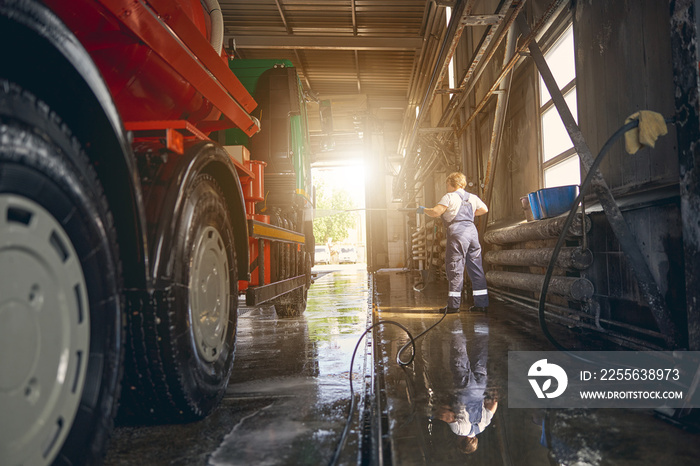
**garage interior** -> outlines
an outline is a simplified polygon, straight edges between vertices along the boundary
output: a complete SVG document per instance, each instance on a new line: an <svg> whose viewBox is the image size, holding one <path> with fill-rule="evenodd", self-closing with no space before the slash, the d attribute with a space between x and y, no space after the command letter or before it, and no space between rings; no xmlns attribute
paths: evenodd
<svg viewBox="0 0 700 466"><path fill-rule="evenodd" d="M364 357L364 392L348 443L329 464L654 464L665 459L688 465L697 461L696 414L691 408L652 412L611 410L534 412L500 408L475 455L465 455L435 414L436 394L454 374L445 345L456 334L478 341L473 329L486 328L490 381L487 398L503 396L508 350L599 349L622 351L700 350L700 314L698 307L697 167L698 131L697 2L643 0L632 2L540 0L405 0L269 0L253 2L221 0L227 49L236 58L287 59L294 64L306 91L314 167L342 167L364 155L368 286L354 284L355 307L368 315L356 322L355 337L373 322L376 326ZM465 314L425 335L410 375L392 362L398 347L409 342L399 329L378 322L394 318L418 334L434 324L446 296L444 227L428 217L400 212L399 208L435 205L444 192L444 178L454 170L466 173L467 189L488 203L489 213L478 222L491 301L488 316ZM538 302L544 276L567 214L536 220L525 198L543 187L581 184L604 144L618 131L587 190L554 269L545 303ZM302 437L288 456L273 446L266 455L241 453L257 446L245 436L222 446L202 464L326 462L336 440ZM627 154L620 130L630 115L647 109L673 120L654 146ZM342 307L348 294L342 281L325 282L319 276L310 293L339 293L322 305ZM252 396L233 376L229 390L225 405ZM237 372L266 362L247 358L258 351L239 349ZM250 430L265 439L279 438L280 432ZM303 456L309 442L325 454ZM269 342L271 335L243 336L248 341ZM111 454L108 464L124 464L125 455ZM317 347L319 362L334 357ZM471 299L467 280L464 307Z"/></svg>
<svg viewBox="0 0 700 466"><path fill-rule="evenodd" d="M478 223L489 289L496 312L514 308L562 327L577 349L595 349L601 340L619 350L700 350L698 294L697 190L698 86L694 2L510 1L307 1L278 0L263 2L222 2L227 42L235 56L250 58L287 58L296 66L311 102L330 102L333 123L312 108L309 114L315 166L331 166L363 152L366 177L367 269L378 278L385 269L409 270L415 280L438 286L445 281L445 235L441 224L425 216L400 213L397 208L435 205L444 192L444 177L455 170L466 173L468 191L484 199L490 210ZM605 143L636 113L651 110L673 121L655 145L631 154L617 135L589 187L560 254L570 258L555 264L550 293L540 302L540 289L565 215L533 221L524 197L542 188L581 183ZM395 283L385 277L376 282L376 306L393 318ZM385 443L383 460L390 464L409 462L411 448ZM681 425L696 422L686 409L665 414ZM482 457L486 463L519 464L492 457ZM410 282L397 287L411 295Z"/></svg>
<svg viewBox="0 0 700 466"><path fill-rule="evenodd" d="M218 0L223 17L223 45L230 58L290 62L299 76L307 106L312 168L329 170L362 165L366 263L314 265L305 314L284 316L269 303L252 307L239 292L233 370L220 405L201 421L165 423L149 422L147 413L114 414L116 424L103 459L105 465L430 465L437 464L540 465L697 465L700 459L700 364L700 278L700 0ZM603 407L518 407L511 385L512 352L653 352L684 361L684 402L670 407L635 408L625 404ZM465 274L461 312L447 315L446 226L418 210L436 205L445 192L445 178L454 171L466 174L466 191L485 201L489 212L473 222L478 230L490 302L486 312L469 312L475 292ZM251 238L250 273L265 285L263 242ZM126 278L126 310L147 308L149 298ZM567 188L564 208L547 195L557 188ZM212 132L211 139L225 146L226 134ZM480 422L469 418L476 404ZM152 328L162 328L160 318L153 317ZM131 380L118 388L129 394Z"/></svg>
<svg viewBox="0 0 700 466"><path fill-rule="evenodd" d="M612 147L600 165L600 174L585 194L586 231L567 241L566 247L592 257L556 270L555 276L566 276L567 292L548 296L548 311L555 318L597 331L627 346L699 349L696 274L694 153L696 77L693 59L691 3L665 2L451 1L288 1L221 2L225 23L225 38L234 56L245 58L285 58L295 64L311 102L331 101L332 121L323 124L312 106L309 115L315 165L329 165L364 153L367 218L368 271L404 266L439 279L444 277L441 227L423 218L371 210L390 207L433 206L442 195L445 175L462 170L467 176L467 190L482 198L491 210L479 223L491 292L508 301L533 308L547 263L533 259L554 246L554 234L545 232L553 219L527 223L521 198L543 187L580 183L604 143L636 112L649 109L675 121L654 148L645 147L631 156L620 142ZM538 73L546 63L570 112L566 116ZM570 289L591 284L594 291L579 293Z"/></svg>

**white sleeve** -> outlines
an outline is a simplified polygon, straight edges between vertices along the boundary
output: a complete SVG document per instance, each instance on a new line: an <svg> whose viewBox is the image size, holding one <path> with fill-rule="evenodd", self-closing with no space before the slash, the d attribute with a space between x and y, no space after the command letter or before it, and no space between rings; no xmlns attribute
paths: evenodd
<svg viewBox="0 0 700 466"><path fill-rule="evenodd" d="M461 408L459 412L455 416L455 421L448 424L455 435L466 436L470 433L472 429L472 425L469 420L469 417L467 413L465 408Z"/></svg>
<svg viewBox="0 0 700 466"><path fill-rule="evenodd" d="M442 205L446 207L449 207L450 202L450 198L449 193L446 193L440 200L438 203L438 205Z"/></svg>
<svg viewBox="0 0 700 466"><path fill-rule="evenodd" d="M487 208L486 204L477 196L473 194L470 194L470 196L469 200L474 208L474 212L475 211L480 208Z"/></svg>
<svg viewBox="0 0 700 466"><path fill-rule="evenodd" d="M475 426L477 432L475 433L480 433L484 431L486 427L490 424L493 417L494 413L483 406L481 419Z"/></svg>

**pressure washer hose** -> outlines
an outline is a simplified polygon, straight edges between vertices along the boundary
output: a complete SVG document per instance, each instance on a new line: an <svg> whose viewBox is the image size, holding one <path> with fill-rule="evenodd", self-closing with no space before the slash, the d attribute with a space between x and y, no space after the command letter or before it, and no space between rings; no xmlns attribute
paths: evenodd
<svg viewBox="0 0 700 466"><path fill-rule="evenodd" d="M353 383L353 369L355 357L361 343L367 334L374 328L386 324L398 326L406 333L410 341L405 346L412 345L413 349L413 353L407 362L402 362L399 357L400 353L397 353L396 361L401 366L406 366L412 363L416 354L415 339L407 328L403 325L395 321L387 320L383 320L369 326L362 334L359 338L352 355L350 366L349 377L351 403L348 412L344 428L333 455L328 466L333 466L337 464L340 454L346 442L352 421L353 416L356 409L356 404Z"/></svg>
<svg viewBox="0 0 700 466"><path fill-rule="evenodd" d="M545 336L558 350L567 352L571 351L558 342L550 333L546 323L545 314L545 301L549 285L555 264L566 237L568 230L572 224L579 207L583 200L585 192L597 170L598 167L613 144L628 131L639 125L639 120L633 120L621 127L607 140L596 157L579 189L579 194L574 203L565 221L549 262L544 278L539 298L538 307L538 315L540 326ZM667 124L675 122L675 118L665 118ZM582 227L585 232L585 222Z"/></svg>
<svg viewBox="0 0 700 466"><path fill-rule="evenodd" d="M414 360L416 353L416 348L415 341L427 333L443 321L447 314L447 307L445 307L442 317L435 323L419 334L415 338L405 326L398 322L390 320L382 320L369 326L362 334L359 338L353 352L350 365L349 378L351 402L346 419L346 423L333 455L328 466L333 466L337 464L340 454L346 442L354 413L356 409L356 404L352 377L355 357L359 348L360 344L368 333L373 329L381 325L393 325L397 326L407 334L409 341L398 350L396 357L396 362L401 368L410 365ZM401 355L410 345L412 348L412 353L409 359L405 362L401 359Z"/></svg>
<svg viewBox="0 0 700 466"><path fill-rule="evenodd" d="M426 334L442 322L445 318L447 314L447 307L445 307L442 317L436 322L425 330L419 334L410 341L400 348L396 356L396 360L399 365L405 366L411 363L415 355L415 345L414 340L417 340ZM410 344L414 345L413 346L413 353L408 363L402 363L401 357L402 353L407 349Z"/></svg>
<svg viewBox="0 0 700 466"><path fill-rule="evenodd" d="M425 289L426 285L425 282L421 281L416 283L413 285L413 290L417 292L421 292Z"/></svg>

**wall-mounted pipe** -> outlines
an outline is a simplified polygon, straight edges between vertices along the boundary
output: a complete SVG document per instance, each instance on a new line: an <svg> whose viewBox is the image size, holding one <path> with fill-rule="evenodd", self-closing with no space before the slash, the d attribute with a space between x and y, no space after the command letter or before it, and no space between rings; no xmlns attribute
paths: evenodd
<svg viewBox="0 0 700 466"><path fill-rule="evenodd" d="M490 271L485 274L489 286L513 288L526 291L539 292L544 281L544 275L497 271ZM583 301L589 299L593 296L595 290L593 284L585 278L555 276L550 279L549 292L577 301Z"/></svg>
<svg viewBox="0 0 700 466"><path fill-rule="evenodd" d="M484 253L484 260L488 263L496 265L529 266L533 266L546 267L549 263L554 248L539 248L535 249L527 249L495 250ZM557 258L556 266L562 268L569 270L585 270L591 266L593 262L593 253L588 249L583 249L572 247L567 248L562 248Z"/></svg>
<svg viewBox="0 0 700 466"><path fill-rule="evenodd" d="M580 311L575 311L569 308L546 303L546 313L548 317L556 320L565 325L573 325L577 327L584 328L605 334L607 339L636 350L662 350L663 348L646 340L630 336L628 333L623 334L607 329L602 330L592 323L587 323L582 319L589 319L593 317ZM519 306L536 311L538 311L537 300L501 290L493 289L488 292L505 301L515 303ZM664 337L660 333L651 331L619 322L600 319L600 322L608 325L615 326L657 338Z"/></svg>
<svg viewBox="0 0 700 466"><path fill-rule="evenodd" d="M412 234L411 245L411 254L412 260L418 262L418 270L425 270L425 262L427 258L426 245L426 226L422 225Z"/></svg>
<svg viewBox="0 0 700 466"><path fill-rule="evenodd" d="M566 221L566 217L556 217L549 219L542 220L535 222L529 222L494 230L488 230L484 236L485 241L491 244L503 244L555 238L561 234L564 224ZM581 214L577 214L572 224L568 230L569 235L574 236L582 236L582 228L583 222ZM585 225L586 231L590 231L591 225L590 217L585 216Z"/></svg>

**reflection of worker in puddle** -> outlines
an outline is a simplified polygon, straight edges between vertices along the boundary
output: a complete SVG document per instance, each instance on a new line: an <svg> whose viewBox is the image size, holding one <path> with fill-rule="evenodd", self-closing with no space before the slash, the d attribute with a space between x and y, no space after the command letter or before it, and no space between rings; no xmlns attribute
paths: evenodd
<svg viewBox="0 0 700 466"><path fill-rule="evenodd" d="M446 273L449 284L447 307L442 309L447 313L458 313L460 309L461 298L463 287L465 266L473 287L474 305L469 310L483 312L487 310L489 303L487 285L482 264L481 248L478 237L478 232L474 223L475 217L486 214L489 210L485 203L475 195L465 191L466 185L465 175L459 172L449 174L446 180L447 192L435 207L429 208L421 206L417 209L417 213L423 213L434 218L442 217L446 237Z"/></svg>
<svg viewBox="0 0 700 466"><path fill-rule="evenodd" d="M450 362L454 383L454 394L451 406L444 405L438 408L437 417L448 424L451 430L460 437L458 444L459 449L464 453L473 453L477 448L478 444L477 435L483 432L490 423L498 405L497 399L486 397L487 380L488 334L489 330L487 317L481 316L474 321L473 326L466 326L469 330L465 332L460 319L454 319L452 333L452 343L450 351Z"/></svg>

